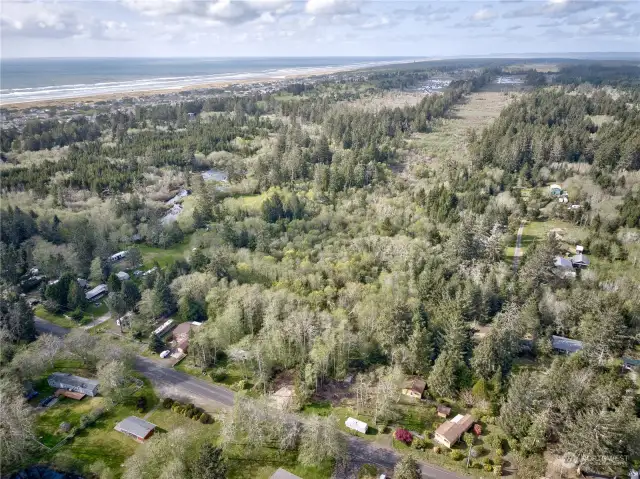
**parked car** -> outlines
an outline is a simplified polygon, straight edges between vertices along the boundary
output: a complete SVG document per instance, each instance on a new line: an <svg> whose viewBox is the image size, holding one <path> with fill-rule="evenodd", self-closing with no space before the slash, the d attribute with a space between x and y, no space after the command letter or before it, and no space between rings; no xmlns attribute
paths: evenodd
<svg viewBox="0 0 640 479"><path fill-rule="evenodd" d="M171 354L171 351L169 350L165 350L160 353L160 358L164 358L163 359L167 357Z"/></svg>

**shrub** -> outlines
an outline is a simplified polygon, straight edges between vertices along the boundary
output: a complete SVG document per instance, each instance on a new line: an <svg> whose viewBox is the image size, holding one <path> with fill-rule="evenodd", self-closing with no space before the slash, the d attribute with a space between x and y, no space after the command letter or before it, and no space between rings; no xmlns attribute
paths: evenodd
<svg viewBox="0 0 640 479"><path fill-rule="evenodd" d="M408 445L411 445L413 438L412 434L407 430L402 428L397 428L394 433L394 437L395 439Z"/></svg>
<svg viewBox="0 0 640 479"><path fill-rule="evenodd" d="M453 450L452 452L451 450L450 456L453 460L458 461L464 458L464 454L462 453L458 450Z"/></svg>
<svg viewBox="0 0 640 479"><path fill-rule="evenodd" d="M486 472L492 472L493 468L494 467L490 464L485 464L484 467L483 467Z"/></svg>
<svg viewBox="0 0 640 479"><path fill-rule="evenodd" d="M245 390L247 387L247 381L243 379L233 384L231 387L232 390L239 391Z"/></svg>
<svg viewBox="0 0 640 479"><path fill-rule="evenodd" d="M82 415L80 418L79 424L78 428L82 430L83 429L84 429L92 423L92 421L89 415Z"/></svg>
<svg viewBox="0 0 640 479"><path fill-rule="evenodd" d="M205 413L202 413L199 419L200 422L204 424L211 424L214 422L213 419L208 413L204 412Z"/></svg>
<svg viewBox="0 0 640 479"><path fill-rule="evenodd" d="M499 435L495 434L491 434L493 435L490 435L485 438L485 442L493 448L496 449L501 449L503 444L503 437Z"/></svg>
<svg viewBox="0 0 640 479"><path fill-rule="evenodd" d="M70 317L75 320L78 321L82 319L84 314L82 310L79 308L77 308L70 313L69 314Z"/></svg>
<svg viewBox="0 0 640 479"><path fill-rule="evenodd" d="M502 476L502 466L500 465L495 465L493 469L494 475L498 476Z"/></svg>
<svg viewBox="0 0 640 479"><path fill-rule="evenodd" d="M226 380L228 376L226 372L222 369L217 369L213 371L210 374L211 379L215 382L222 382Z"/></svg>
<svg viewBox="0 0 640 479"><path fill-rule="evenodd" d="M189 418L193 418L195 414L195 411L192 409L186 408L184 411L185 416Z"/></svg>
<svg viewBox="0 0 640 479"><path fill-rule="evenodd" d="M493 461L489 458L485 458L483 462L484 462L485 465L493 465Z"/></svg>
<svg viewBox="0 0 640 479"><path fill-rule="evenodd" d="M505 460L501 457L499 457L495 459L494 462L495 465L502 465L504 461Z"/></svg>
<svg viewBox="0 0 640 479"><path fill-rule="evenodd" d="M480 457L486 452L483 446L476 446L472 448L470 453L471 455L471 457L476 458Z"/></svg>
<svg viewBox="0 0 640 479"><path fill-rule="evenodd" d="M374 479L378 477L378 470L376 466L372 464L364 464L358 472L358 479Z"/></svg>
<svg viewBox="0 0 640 479"><path fill-rule="evenodd" d="M147 402L146 398L147 397L141 396L137 398L137 404L136 406L139 412L145 412L147 408Z"/></svg>
<svg viewBox="0 0 640 479"><path fill-rule="evenodd" d="M198 421L200 419L201 415L201 413L197 412L192 416L192 418L194 421Z"/></svg>
<svg viewBox="0 0 640 479"><path fill-rule="evenodd" d="M497 448L495 451L496 456L500 457L504 456L504 450L501 448Z"/></svg>
<svg viewBox="0 0 640 479"><path fill-rule="evenodd" d="M439 446L435 446L433 449L433 452L437 454L440 454L441 452L441 448Z"/></svg>
<svg viewBox="0 0 640 479"><path fill-rule="evenodd" d="M473 463L471 467L473 467L475 469L482 469L483 466L482 465L480 462L476 462L474 463Z"/></svg>
<svg viewBox="0 0 640 479"><path fill-rule="evenodd" d="M519 450L519 445L518 441L514 438L509 438L507 441L508 445L511 450L515 450L515 451Z"/></svg>
<svg viewBox="0 0 640 479"><path fill-rule="evenodd" d="M164 398L162 404L165 409L171 409L174 403L174 400L170 398L166 397L168 398Z"/></svg>
<svg viewBox="0 0 640 479"><path fill-rule="evenodd" d="M432 446L430 441L429 440L425 438L424 439L416 438L418 439L414 439L413 444L414 447L418 450L426 451L428 449Z"/></svg>

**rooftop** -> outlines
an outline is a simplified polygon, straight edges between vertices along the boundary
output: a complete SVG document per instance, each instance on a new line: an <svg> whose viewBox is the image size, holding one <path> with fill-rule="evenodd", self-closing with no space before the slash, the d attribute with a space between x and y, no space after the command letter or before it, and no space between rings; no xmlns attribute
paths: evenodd
<svg viewBox="0 0 640 479"><path fill-rule="evenodd" d="M73 375L67 373L55 372L50 375L49 379L72 386L91 389L99 386L99 382L95 380L85 378Z"/></svg>
<svg viewBox="0 0 640 479"><path fill-rule="evenodd" d="M553 349L573 353L583 349L583 344L581 341L564 337L553 335L551 339Z"/></svg>
<svg viewBox="0 0 640 479"><path fill-rule="evenodd" d="M452 444L456 442L462 435L465 432L470 428L474 421L473 417L470 414L464 415L459 414L452 419L445 422L436 429L435 433L445 438Z"/></svg>
<svg viewBox="0 0 640 479"><path fill-rule="evenodd" d="M407 389L422 394L426 387L426 381L419 378L413 378L406 381L403 386L403 389Z"/></svg>
<svg viewBox="0 0 640 479"><path fill-rule="evenodd" d="M118 423L115 427L115 429L121 432L125 432L141 438L145 438L149 433L155 429L156 425L137 417L133 416L129 416Z"/></svg>

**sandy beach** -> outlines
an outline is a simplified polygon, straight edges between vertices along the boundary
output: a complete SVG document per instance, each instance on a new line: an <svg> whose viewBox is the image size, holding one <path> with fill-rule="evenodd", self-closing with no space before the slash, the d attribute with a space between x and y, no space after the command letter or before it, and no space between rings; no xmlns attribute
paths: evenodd
<svg viewBox="0 0 640 479"><path fill-rule="evenodd" d="M243 79L213 81L200 84L190 84L182 86L176 86L158 89L133 89L129 91L121 91L110 93L81 95L56 99L40 99L4 102L0 97L0 106L3 108L22 109L48 107L63 107L85 103L89 104L101 101L110 101L128 98L134 99L149 96L168 94L184 91L190 91L217 88L227 88L240 85L265 84L289 80L315 77L350 71L354 71L393 64L408 63L409 62L389 62L373 66L356 65L320 68L292 74L276 75L267 78L259 72L253 77L249 76Z"/></svg>

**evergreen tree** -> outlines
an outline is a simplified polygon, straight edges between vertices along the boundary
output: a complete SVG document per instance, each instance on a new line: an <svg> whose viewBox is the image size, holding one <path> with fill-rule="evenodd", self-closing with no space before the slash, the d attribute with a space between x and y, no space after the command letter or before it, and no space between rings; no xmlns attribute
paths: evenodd
<svg viewBox="0 0 640 479"><path fill-rule="evenodd" d="M153 304L152 309L153 313L156 318L162 317L170 314L176 309L176 305L174 297L163 275L158 275L153 288Z"/></svg>
<svg viewBox="0 0 640 479"><path fill-rule="evenodd" d="M227 475L227 466L222 454L222 449L208 442L202 445L198 457L193 465L192 476L193 479L226 479Z"/></svg>
<svg viewBox="0 0 640 479"><path fill-rule="evenodd" d="M414 458L410 455L403 455L396 465L394 469L393 476L394 479L420 479L421 475L420 470L418 464Z"/></svg>

